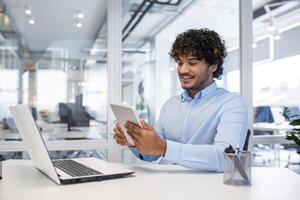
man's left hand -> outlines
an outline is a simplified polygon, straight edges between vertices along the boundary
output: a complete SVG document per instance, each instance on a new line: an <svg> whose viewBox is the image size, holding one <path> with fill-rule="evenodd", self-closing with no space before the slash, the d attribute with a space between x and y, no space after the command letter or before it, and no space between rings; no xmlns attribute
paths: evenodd
<svg viewBox="0 0 300 200"><path fill-rule="evenodd" d="M166 151L166 141L160 138L160 137L157 133L154 128L149 125L143 120L139 121L141 122L142 128L140 127L136 124L129 121L126 122L125 126L127 130L127 132L132 138L134 142L136 147L141 153L146 154L151 154L164 156Z"/></svg>

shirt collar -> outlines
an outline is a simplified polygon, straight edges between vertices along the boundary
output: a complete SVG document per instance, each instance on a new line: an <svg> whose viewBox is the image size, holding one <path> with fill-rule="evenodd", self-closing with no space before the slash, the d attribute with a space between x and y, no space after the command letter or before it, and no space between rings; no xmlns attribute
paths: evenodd
<svg viewBox="0 0 300 200"><path fill-rule="evenodd" d="M216 90L217 89L217 85L215 81L212 82L214 83L212 83L208 86L202 90L196 93L196 96L195 94L194 99L199 99L204 97L210 93ZM185 89L181 95L181 100L182 102L186 101L190 101L194 98L190 97L190 96L188 91L186 90Z"/></svg>

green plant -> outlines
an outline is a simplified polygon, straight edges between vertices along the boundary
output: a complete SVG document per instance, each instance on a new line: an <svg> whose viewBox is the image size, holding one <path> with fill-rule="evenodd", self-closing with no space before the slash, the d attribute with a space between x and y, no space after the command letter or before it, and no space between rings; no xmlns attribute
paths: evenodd
<svg viewBox="0 0 300 200"><path fill-rule="evenodd" d="M286 138L287 140L291 140L295 142L296 144L300 146L300 118L298 119L296 119L291 122L290 121L290 126L291 124L294 128L293 127L293 132L287 135ZM299 150L297 153L300 154Z"/></svg>

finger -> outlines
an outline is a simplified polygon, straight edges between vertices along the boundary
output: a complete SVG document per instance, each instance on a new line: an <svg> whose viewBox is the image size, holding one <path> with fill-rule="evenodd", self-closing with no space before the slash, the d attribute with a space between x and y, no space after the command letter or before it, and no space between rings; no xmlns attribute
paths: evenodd
<svg viewBox="0 0 300 200"><path fill-rule="evenodd" d="M137 136L134 134L129 130L127 130L127 134L134 140L135 140Z"/></svg>
<svg viewBox="0 0 300 200"><path fill-rule="evenodd" d="M126 142L118 141L116 141L116 143L122 146L128 146L130 145Z"/></svg>
<svg viewBox="0 0 300 200"><path fill-rule="evenodd" d="M119 123L118 121L116 124L116 128L121 132L123 132L120 124Z"/></svg>
<svg viewBox="0 0 300 200"><path fill-rule="evenodd" d="M116 139L115 138L115 142L120 145L122 145L122 142Z"/></svg>
<svg viewBox="0 0 300 200"><path fill-rule="evenodd" d="M129 144L126 140L125 142L123 141L119 141L119 144L123 146L129 146Z"/></svg>
<svg viewBox="0 0 300 200"><path fill-rule="evenodd" d="M145 119L141 119L140 121L143 128L147 130L151 130L154 128L148 124L143 120Z"/></svg>
<svg viewBox="0 0 300 200"><path fill-rule="evenodd" d="M117 135L116 133L114 136L114 138L119 140L126 141L127 139L125 137Z"/></svg>
<svg viewBox="0 0 300 200"><path fill-rule="evenodd" d="M140 128L141 127L137 124L131 121L126 121L125 126L126 128L126 125L132 127L136 127Z"/></svg>
<svg viewBox="0 0 300 200"><path fill-rule="evenodd" d="M127 131L127 134L131 137L134 142L135 146L139 145L140 144L139 139L137 135L133 134L129 131Z"/></svg>
<svg viewBox="0 0 300 200"><path fill-rule="evenodd" d="M118 142L123 143L127 143L127 139L122 137L117 136L119 135L114 135L114 139Z"/></svg>
<svg viewBox="0 0 300 200"><path fill-rule="evenodd" d="M120 137L125 138L125 137L124 133L117 130L114 130L114 133Z"/></svg>
<svg viewBox="0 0 300 200"><path fill-rule="evenodd" d="M142 133L142 129L137 125L131 122L126 122L125 127L125 128L131 132L132 133L138 134L141 135Z"/></svg>
<svg viewBox="0 0 300 200"><path fill-rule="evenodd" d="M127 142L115 140L118 145L125 146L129 146L129 143Z"/></svg>

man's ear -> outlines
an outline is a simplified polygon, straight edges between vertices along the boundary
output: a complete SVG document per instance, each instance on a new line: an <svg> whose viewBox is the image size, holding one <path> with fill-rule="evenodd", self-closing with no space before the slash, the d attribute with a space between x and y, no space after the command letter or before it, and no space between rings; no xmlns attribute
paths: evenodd
<svg viewBox="0 0 300 200"><path fill-rule="evenodd" d="M213 73L217 70L218 67L217 64L214 64L209 66L209 70L212 74Z"/></svg>

